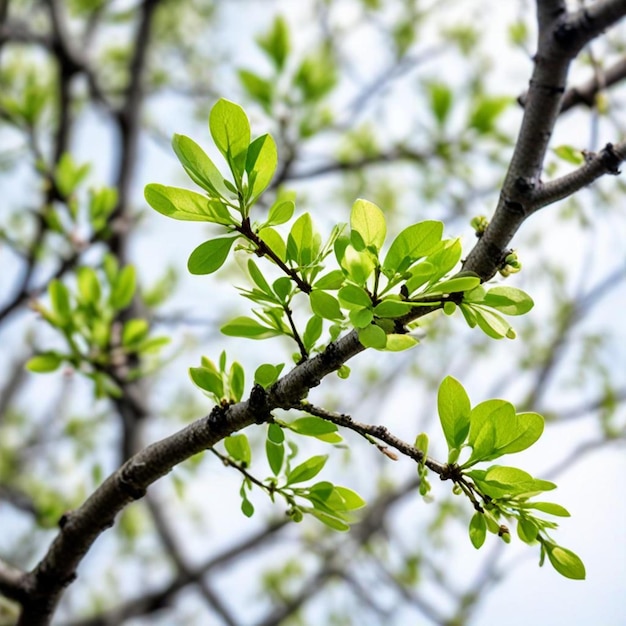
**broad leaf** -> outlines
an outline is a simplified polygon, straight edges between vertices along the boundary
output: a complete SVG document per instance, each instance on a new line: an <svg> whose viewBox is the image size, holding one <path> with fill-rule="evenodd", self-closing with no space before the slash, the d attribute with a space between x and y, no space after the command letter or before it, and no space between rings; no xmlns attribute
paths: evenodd
<svg viewBox="0 0 626 626"><path fill-rule="evenodd" d="M149 205L158 212L173 219L189 221L204 221L227 225L233 224L234 221L225 205L218 200L210 200L206 197L190 190L156 184L148 184L144 191L144 196Z"/></svg>
<svg viewBox="0 0 626 626"><path fill-rule="evenodd" d="M250 141L250 128L248 118L244 111L239 105L221 98L213 107L210 112L209 121L210 132L217 147L227 160L233 174L237 180L241 180L245 167L248 148Z"/></svg>
<svg viewBox="0 0 626 626"><path fill-rule="evenodd" d="M229 455L234 459L247 467L251 464L251 450L246 434L235 434L224 439L224 445Z"/></svg>
<svg viewBox="0 0 626 626"><path fill-rule="evenodd" d="M253 200L257 198L267 187L270 183L276 169L278 156L275 142L270 135L266 134L259 137L252 142L248 148L245 167L248 177L248 196Z"/></svg>
<svg viewBox="0 0 626 626"><path fill-rule="evenodd" d="M309 480L317 475L323 468L328 458L328 455L318 455L310 458L306 461L292 469L287 476L287 484L292 484Z"/></svg>
<svg viewBox="0 0 626 626"><path fill-rule="evenodd" d="M264 326L252 318L241 316L231 320L221 327L221 332L228 336L246 337L252 339L265 339L283 334L275 329Z"/></svg>
<svg viewBox="0 0 626 626"><path fill-rule="evenodd" d="M410 226L403 230L393 241L383 263L383 271L388 276L403 272L418 259L426 255L440 242L443 231L443 224L438 221L425 221Z"/></svg>
<svg viewBox="0 0 626 626"><path fill-rule="evenodd" d="M503 286L498 286L490 289L485 295L483 300L484 304L508 315L521 315L526 313L532 309L534 305L532 298L522 290L511 287Z"/></svg>
<svg viewBox="0 0 626 626"><path fill-rule="evenodd" d="M438 391L438 407L439 417L449 450L458 449L464 444L469 432L471 407L469 398L461 383L449 375L442 382Z"/></svg>
<svg viewBox="0 0 626 626"><path fill-rule="evenodd" d="M216 271L223 265L227 258L231 248L237 237L227 237L214 239L204 242L194 249L188 260L188 269L191 274L200 275L210 274Z"/></svg>
<svg viewBox="0 0 626 626"><path fill-rule="evenodd" d="M370 246L380 251L386 236L386 224L383 212L375 204L363 199L358 199L353 205L350 217L350 225L352 230L358 232L363 242L365 247Z"/></svg>
<svg viewBox="0 0 626 626"><path fill-rule="evenodd" d="M326 319L333 320L339 320L343 319L338 300L333 296L323 291L315 289L309 294L311 307L314 314Z"/></svg>

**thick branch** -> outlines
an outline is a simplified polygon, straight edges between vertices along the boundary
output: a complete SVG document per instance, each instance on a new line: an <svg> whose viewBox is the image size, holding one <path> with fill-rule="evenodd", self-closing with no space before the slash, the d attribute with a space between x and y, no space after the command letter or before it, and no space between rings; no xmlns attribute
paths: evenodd
<svg viewBox="0 0 626 626"><path fill-rule="evenodd" d="M564 3L556 1L538 1L539 43L522 123L494 216L488 228L468 256L463 269L475 272L484 280L490 279L496 272L501 262L508 244L523 222L534 210L532 200L538 186L547 148L560 110L570 64L583 46L626 14L626 0L606 0L573 14L564 13Z"/></svg>
<svg viewBox="0 0 626 626"><path fill-rule="evenodd" d="M10 599L19 602L23 602L27 597L24 581L24 573L8 564L0 560L0 593Z"/></svg>

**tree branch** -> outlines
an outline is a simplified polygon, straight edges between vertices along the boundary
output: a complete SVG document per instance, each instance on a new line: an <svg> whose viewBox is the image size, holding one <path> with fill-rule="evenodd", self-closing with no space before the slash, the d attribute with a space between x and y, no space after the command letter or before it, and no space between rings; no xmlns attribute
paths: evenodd
<svg viewBox="0 0 626 626"><path fill-rule="evenodd" d="M16 568L0 560L0 593L10 599L22 603L27 599L27 591L25 587L24 580L25 574Z"/></svg>

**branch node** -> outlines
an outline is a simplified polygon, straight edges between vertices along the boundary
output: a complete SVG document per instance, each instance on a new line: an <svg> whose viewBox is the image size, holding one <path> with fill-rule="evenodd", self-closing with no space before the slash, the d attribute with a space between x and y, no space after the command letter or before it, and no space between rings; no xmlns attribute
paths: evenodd
<svg viewBox="0 0 626 626"><path fill-rule="evenodd" d="M614 175L618 175L622 172L619 168L622 159L617 152L616 152L612 143L607 143L599 155L603 166L608 174Z"/></svg>
<svg viewBox="0 0 626 626"><path fill-rule="evenodd" d="M250 394L249 403L249 409L255 415L254 420L256 424L262 424L271 420L272 416L268 405L267 392L261 385L257 383L253 387Z"/></svg>

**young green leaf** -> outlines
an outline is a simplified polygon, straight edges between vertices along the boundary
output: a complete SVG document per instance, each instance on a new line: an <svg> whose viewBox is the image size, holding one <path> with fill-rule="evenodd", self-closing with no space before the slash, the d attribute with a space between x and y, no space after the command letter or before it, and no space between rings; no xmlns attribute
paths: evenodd
<svg viewBox="0 0 626 626"><path fill-rule="evenodd" d="M173 219L188 221L204 221L227 225L233 224L234 220L225 205L218 200L210 200L206 197L190 190L156 184L150 184L145 187L144 196L149 205L158 212Z"/></svg>
<svg viewBox="0 0 626 626"><path fill-rule="evenodd" d="M393 241L388 251L383 264L383 271L389 278L397 273L402 273L421 257L425 256L440 242L443 231L443 224L438 221L425 221L410 226L403 230Z"/></svg>
<svg viewBox="0 0 626 626"><path fill-rule="evenodd" d="M216 371L205 367L193 367L189 369L189 374L192 380L198 387L220 399L224 396L224 387L222 378Z"/></svg>
<svg viewBox="0 0 626 626"><path fill-rule="evenodd" d="M266 455L271 471L277 477L282 468L285 454L285 449L283 444L274 442L268 437L266 440Z"/></svg>
<svg viewBox="0 0 626 626"><path fill-rule="evenodd" d="M258 233L259 238L272 250L281 261L285 262L287 258L286 245L280 234L274 229L270 227L266 227L261 229Z"/></svg>
<svg viewBox="0 0 626 626"><path fill-rule="evenodd" d="M477 549L483 546L486 536L487 528L484 514L479 512L475 512L470 521L469 528L470 539L473 546Z"/></svg>
<svg viewBox="0 0 626 626"><path fill-rule="evenodd" d="M326 525L335 530L340 531L347 531L351 528L348 524L340 519L322 511L313 508L306 511L315 517Z"/></svg>
<svg viewBox="0 0 626 626"><path fill-rule="evenodd" d="M546 541L542 543L547 553L550 562L556 571L565 577L577 580L584 580L586 577L585 567L582 561L576 554L569 550L555 544L550 543Z"/></svg>
<svg viewBox="0 0 626 626"><path fill-rule="evenodd" d="M97 274L93 268L84 266L79 268L77 271L77 278L78 290L83 304L90 305L97 305L100 299L101 293L100 283Z"/></svg>
<svg viewBox="0 0 626 626"><path fill-rule="evenodd" d="M424 292L428 294L439 293L454 293L461 292L473 289L480 284L480 278L476 276L460 276L458 277L454 277L448 280L433 284Z"/></svg>
<svg viewBox="0 0 626 626"><path fill-rule="evenodd" d="M188 260L188 269L191 274L198 275L203 275L212 273L216 271L223 265L227 258L231 248L237 237L224 237L206 241L194 249Z"/></svg>
<svg viewBox="0 0 626 626"><path fill-rule="evenodd" d="M310 299L311 308L314 314L322 318L332 320L339 320L343 319L338 300L333 296L321 290L314 289L309 295Z"/></svg>
<svg viewBox="0 0 626 626"><path fill-rule="evenodd" d="M256 370L254 376L254 383L260 385L264 388L267 388L273 384L278 378L281 372L284 367L284 363L278 365L274 365L267 363L259 366Z"/></svg>
<svg viewBox="0 0 626 626"><path fill-rule="evenodd" d="M363 328L358 328L358 337L361 344L365 347L381 350L385 348L387 343L387 335L381 327L375 324L371 324Z"/></svg>
<svg viewBox="0 0 626 626"><path fill-rule="evenodd" d="M48 286L48 292L51 302L52 309L58 324L62 327L66 326L70 324L72 315L69 290L63 283L56 279L53 279Z"/></svg>
<svg viewBox="0 0 626 626"><path fill-rule="evenodd" d="M373 247L376 251L380 250L384 242L386 235L386 222L383 212L375 204L363 199L358 199L353 205L350 217L350 225L352 230L358 232L362 240L365 247Z"/></svg>
<svg viewBox="0 0 626 626"><path fill-rule="evenodd" d="M289 200L281 201L279 200L270 207L267 220L267 224L273 226L279 225L288 222L292 217L295 209L295 205L293 201Z"/></svg>
<svg viewBox="0 0 626 626"><path fill-rule="evenodd" d="M313 315L308 321L304 332L302 338L303 343L307 351L310 351L321 336L323 328L323 321L321 317L317 315Z"/></svg>
<svg viewBox="0 0 626 626"><path fill-rule="evenodd" d="M175 134L172 140L172 146L174 151L186 172L193 181L199 186L204 189L214 198L226 197L230 196L230 193L224 184L224 177L201 147L189 137L183 135Z"/></svg>
<svg viewBox="0 0 626 626"><path fill-rule="evenodd" d="M471 407L469 398L461 383L449 375L441 382L438 393L438 411L442 427L448 446L449 450L458 449L464 444L469 432Z"/></svg>
<svg viewBox="0 0 626 626"><path fill-rule="evenodd" d="M231 320L221 327L221 332L227 336L246 337L252 339L265 339L283 334L275 329L264 326L255 320L251 318L243 316L239 316Z"/></svg>
<svg viewBox="0 0 626 626"><path fill-rule="evenodd" d="M328 458L328 455L318 455L310 458L306 461L292 469L287 476L287 485L288 485L309 480L316 476L323 468Z"/></svg>
<svg viewBox="0 0 626 626"><path fill-rule="evenodd" d="M509 315L521 315L526 313L531 310L534 305L532 298L522 290L511 287L503 286L499 286L490 288L482 300L485 305L496 309L502 313Z"/></svg>
<svg viewBox="0 0 626 626"><path fill-rule="evenodd" d="M114 281L112 281L110 297L109 299L112 307L117 310L121 310L129 306L134 295L136 286L136 275L134 266L128 264L118 273Z"/></svg>
<svg viewBox="0 0 626 626"><path fill-rule="evenodd" d="M209 121L210 132L217 147L226 159L236 180L241 181L244 172L248 147L250 143L250 128L248 118L244 111L239 105L221 98L213 107L210 112Z"/></svg>
<svg viewBox="0 0 626 626"><path fill-rule="evenodd" d="M341 441L341 437L337 434L338 428L334 423L328 421L314 416L295 419L295 421L285 424L287 428L301 435L314 437L329 443L337 443Z"/></svg>
<svg viewBox="0 0 626 626"><path fill-rule="evenodd" d="M348 309L363 308L367 308L372 306L372 301L366 290L363 288L349 283L340 288L337 295L343 307Z"/></svg>
<svg viewBox="0 0 626 626"><path fill-rule="evenodd" d="M231 392L232 398L235 402L239 402L243 396L245 381L245 375L244 370L240 363L236 362L233 362L229 374L229 385Z"/></svg>
<svg viewBox="0 0 626 626"><path fill-rule="evenodd" d="M228 453L235 461L239 462L246 467L250 466L251 460L251 449L246 434L236 434L225 438L223 442Z"/></svg>
<svg viewBox="0 0 626 626"><path fill-rule="evenodd" d="M143 340L148 335L150 328L147 320L140 318L136 319L129 319L124 324L122 335L122 345L127 348Z"/></svg>
<svg viewBox="0 0 626 626"><path fill-rule="evenodd" d="M33 357L29 359L25 366L27 370L36 373L47 373L55 371L61 364L63 360L60 354L49 351Z"/></svg>
<svg viewBox="0 0 626 626"><path fill-rule="evenodd" d="M251 200L255 200L267 187L271 181L277 166L278 155L275 142L270 135L266 134L259 137L252 142L248 148L245 167L248 177L248 196Z"/></svg>
<svg viewBox="0 0 626 626"><path fill-rule="evenodd" d="M528 502L523 504L523 508L528 509L533 509L556 516L563 517L570 517L569 511L563 507L557 504L548 502Z"/></svg>
<svg viewBox="0 0 626 626"><path fill-rule="evenodd" d="M384 318L396 318L401 317L409 313L412 307L408 303L388 298L383 300L374 307L374 313L377 317Z"/></svg>
<svg viewBox="0 0 626 626"><path fill-rule="evenodd" d="M391 333L387 335L385 350L395 352L403 351L413 347L419 343L415 337L407 334L401 334Z"/></svg>
<svg viewBox="0 0 626 626"><path fill-rule="evenodd" d="M256 40L261 49L267 54L274 64L277 70L282 70L290 49L289 34L288 26L284 18L280 15L275 18L271 28L266 34L259 36Z"/></svg>

